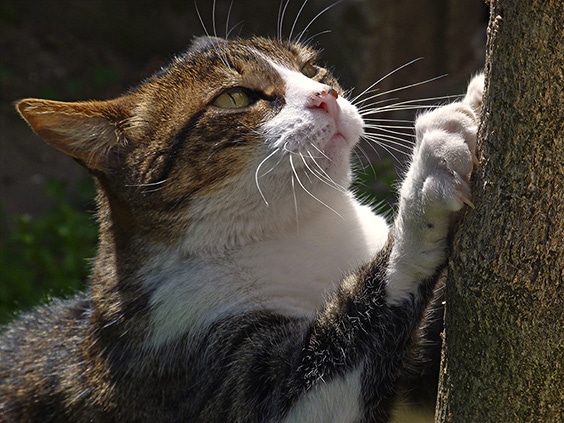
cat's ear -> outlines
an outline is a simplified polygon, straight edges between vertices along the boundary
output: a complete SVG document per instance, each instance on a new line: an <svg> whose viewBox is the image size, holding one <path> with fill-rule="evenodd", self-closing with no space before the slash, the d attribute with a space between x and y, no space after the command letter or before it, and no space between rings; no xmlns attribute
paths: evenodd
<svg viewBox="0 0 564 423"><path fill-rule="evenodd" d="M127 119L127 99L123 97L115 100L100 102L79 102L73 103L35 99L25 99L18 101L15 105L18 111L38 135L51 145L61 151L76 159L89 169L106 173L120 164L121 155L127 147L127 139L122 129Z"/></svg>

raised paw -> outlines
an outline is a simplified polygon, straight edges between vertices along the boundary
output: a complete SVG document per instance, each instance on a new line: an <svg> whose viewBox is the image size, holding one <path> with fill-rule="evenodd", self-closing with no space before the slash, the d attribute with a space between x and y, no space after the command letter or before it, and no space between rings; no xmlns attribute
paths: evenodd
<svg viewBox="0 0 564 423"><path fill-rule="evenodd" d="M466 94L463 100L463 103L468 104L472 109L476 115L479 115L482 105L483 100L484 82L484 74L479 74L473 77L468 86Z"/></svg>
<svg viewBox="0 0 564 423"><path fill-rule="evenodd" d="M447 241L451 220L451 214L459 210L466 204L472 206L469 178L476 160L476 150L478 119L478 106L481 102L482 85L479 78L470 84L465 101L450 104L421 115L416 122L416 141L411 164L401 188L398 215L394 223L394 244L387 273L389 280L388 294L391 302L404 298L406 294L415 292L420 281L435 275L439 266L444 263L447 255Z"/></svg>
<svg viewBox="0 0 564 423"><path fill-rule="evenodd" d="M466 204L473 206L468 182L474 164L477 160L475 154L476 147L477 119L472 107L468 104L460 102L438 108L419 117L416 123L417 144L414 159L412 166L420 182L422 207L430 212L437 211L452 212L460 210Z"/></svg>

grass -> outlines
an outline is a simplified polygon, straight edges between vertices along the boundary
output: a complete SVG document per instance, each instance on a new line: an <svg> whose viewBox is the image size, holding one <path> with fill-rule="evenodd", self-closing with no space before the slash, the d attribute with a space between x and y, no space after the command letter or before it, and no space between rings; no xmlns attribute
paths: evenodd
<svg viewBox="0 0 564 423"><path fill-rule="evenodd" d="M52 296L67 296L84 287L90 270L89 258L94 257L97 234L97 226L93 214L76 208L69 202L64 183L52 180L47 185L46 192L49 197L55 200L55 205L43 216L35 218L25 215L16 216L16 221L11 230L0 238L0 323L6 323L19 311L24 311ZM79 197L81 204L92 204L95 190L91 181L86 179L81 185Z"/></svg>

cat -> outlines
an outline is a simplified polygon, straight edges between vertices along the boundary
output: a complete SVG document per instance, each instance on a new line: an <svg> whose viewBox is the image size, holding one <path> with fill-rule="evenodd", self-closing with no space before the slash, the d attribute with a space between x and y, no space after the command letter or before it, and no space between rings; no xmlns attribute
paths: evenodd
<svg viewBox="0 0 564 423"><path fill-rule="evenodd" d="M422 114L415 123L416 140L409 169L399 189L399 206L393 225L354 198L348 187L351 182L351 152L364 132L363 119L330 72L316 62L317 52L310 47L283 39L201 37L166 67L121 97L109 101L69 103L35 99L20 100L16 108L39 136L86 167L98 185L99 244L88 291L67 300L55 300L19 317L3 331L0 346L0 409L5 422L389 422L415 336L447 258L449 230L453 216L472 200L468 182L475 162L476 133L483 80L479 76L471 82L465 99Z"/></svg>

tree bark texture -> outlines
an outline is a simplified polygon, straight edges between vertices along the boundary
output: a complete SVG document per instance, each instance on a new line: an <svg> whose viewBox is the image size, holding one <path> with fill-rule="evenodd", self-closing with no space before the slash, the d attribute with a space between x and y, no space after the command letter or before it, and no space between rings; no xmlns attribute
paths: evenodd
<svg viewBox="0 0 564 423"><path fill-rule="evenodd" d="M449 267L442 366L436 417L437 422L473 423L504 422L564 422L564 7L563 0L492 0L487 44L486 87L479 138L483 158L473 177L475 210L467 212L459 226Z"/></svg>

